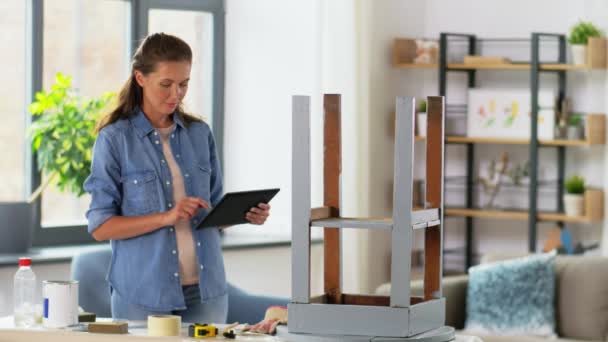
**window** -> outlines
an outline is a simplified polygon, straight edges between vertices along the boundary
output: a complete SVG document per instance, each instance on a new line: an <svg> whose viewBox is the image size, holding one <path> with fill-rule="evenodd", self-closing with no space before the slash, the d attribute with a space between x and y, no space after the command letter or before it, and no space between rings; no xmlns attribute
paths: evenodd
<svg viewBox="0 0 608 342"><path fill-rule="evenodd" d="M67 0L63 1L31 0L27 1L0 1L0 39L4 48L0 57L6 81L0 84L0 117L3 123L0 127L0 152L4 158L0 166L0 176L4 180L0 189L0 201L24 201L37 185L47 180L32 164L30 143L26 133L31 118L27 110L35 92L48 88L55 82L55 75L59 72L72 77L72 83L77 92L83 97L98 97L106 91L117 91L129 75L132 50L148 32L162 31L178 35L191 45L195 57L186 108L189 112L202 117L213 127L220 159L222 154L224 51L224 19L223 0ZM70 193L63 193L51 186L44 191L39 202L35 203L35 214L33 244L39 246L93 241L85 230L86 220L85 215L90 203L90 196L78 198Z"/></svg>
<svg viewBox="0 0 608 342"><path fill-rule="evenodd" d="M0 1L0 35L3 47L0 57L0 63L3 67L3 76L4 82L0 82L0 117L2 121L0 128L0 154L4 160L0 164L0 178L4 181L0 190L0 201L21 201L25 199L26 185L26 170L25 166L26 150L25 123L26 116L24 111L26 88L26 68L26 1Z"/></svg>
<svg viewBox="0 0 608 342"><path fill-rule="evenodd" d="M88 97L98 97L106 91L116 91L127 78L129 71L129 62L130 42L129 38L130 4L125 1L113 0L91 1L71 0L73 1L45 1L43 12L43 88L47 89L55 82L55 74L59 72L72 77L72 84L79 94ZM53 227L86 225L85 213L89 206L90 198L87 194L79 198L70 193L63 193L51 187L42 194L42 211L41 224L43 228Z"/></svg>
<svg viewBox="0 0 608 342"><path fill-rule="evenodd" d="M27 1L0 1L0 34L3 44L9 44L14 48L0 55L0 61L15 67L5 69L7 79L18 80L0 87L0 116L8 123L0 127L0 150L11 162L0 165L0 176L12 180L0 189L0 200L22 200L30 189L47 179L31 166L29 142L24 135L30 118L26 110L36 91L50 87L54 82L57 71L71 76L73 85L81 96L96 97L107 91L118 91L130 72L130 62L133 49L148 32L164 31L178 35L190 44L195 55L186 109L193 114L203 117L214 129L220 160L222 160L224 24L223 0L31 0ZM90 196L77 197L73 194L60 192L52 187L45 190L36 206L36 215L33 240L34 246L69 244L93 241L85 229L86 221L85 215L90 203Z"/></svg>

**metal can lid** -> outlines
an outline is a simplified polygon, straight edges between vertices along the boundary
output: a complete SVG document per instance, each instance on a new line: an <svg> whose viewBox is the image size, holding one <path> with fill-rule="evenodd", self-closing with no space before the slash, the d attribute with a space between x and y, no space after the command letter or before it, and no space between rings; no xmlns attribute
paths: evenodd
<svg viewBox="0 0 608 342"><path fill-rule="evenodd" d="M43 284L56 285L75 285L79 284L79 281L73 280L43 280L42 282Z"/></svg>
<svg viewBox="0 0 608 342"><path fill-rule="evenodd" d="M21 257L23 258L19 258L19 266L31 266L32 263L31 258L27 257Z"/></svg>

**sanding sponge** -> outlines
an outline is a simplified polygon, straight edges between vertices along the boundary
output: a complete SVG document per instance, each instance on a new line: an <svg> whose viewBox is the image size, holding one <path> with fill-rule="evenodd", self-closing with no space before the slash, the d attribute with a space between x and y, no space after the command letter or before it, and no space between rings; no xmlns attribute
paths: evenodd
<svg viewBox="0 0 608 342"><path fill-rule="evenodd" d="M86 322L96 322L96 314L87 312L81 312L80 314L79 312L78 321L79 323Z"/></svg>
<svg viewBox="0 0 608 342"><path fill-rule="evenodd" d="M128 334L128 322L97 322L95 323L90 323L88 326L88 332L91 333L118 334Z"/></svg>

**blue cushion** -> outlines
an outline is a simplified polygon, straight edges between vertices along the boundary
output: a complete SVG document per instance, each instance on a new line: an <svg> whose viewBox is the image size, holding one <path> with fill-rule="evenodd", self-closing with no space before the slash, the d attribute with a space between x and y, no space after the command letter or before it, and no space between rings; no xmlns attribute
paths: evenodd
<svg viewBox="0 0 608 342"><path fill-rule="evenodd" d="M466 321L466 330L482 334L505 335L524 335L555 336L555 310L554 306L555 290L555 273L554 264L555 254L540 254L494 263L476 266L469 269L469 278L467 298Z"/></svg>

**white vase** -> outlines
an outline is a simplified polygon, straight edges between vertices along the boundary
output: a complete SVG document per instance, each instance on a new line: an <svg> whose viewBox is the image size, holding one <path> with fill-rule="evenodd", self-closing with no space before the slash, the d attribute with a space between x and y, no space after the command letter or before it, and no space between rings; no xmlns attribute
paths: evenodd
<svg viewBox="0 0 608 342"><path fill-rule="evenodd" d="M584 216L584 195L580 194L564 194L563 198L564 204L564 211L567 216Z"/></svg>
<svg viewBox="0 0 608 342"><path fill-rule="evenodd" d="M417 125L417 135L421 137L426 137L427 133L427 113L423 112L419 112L418 114L417 112L417 121L416 119Z"/></svg>
<svg viewBox="0 0 608 342"><path fill-rule="evenodd" d="M575 45L571 45L572 56L572 60L574 65L584 65L588 63L586 63L587 45L577 44Z"/></svg>

